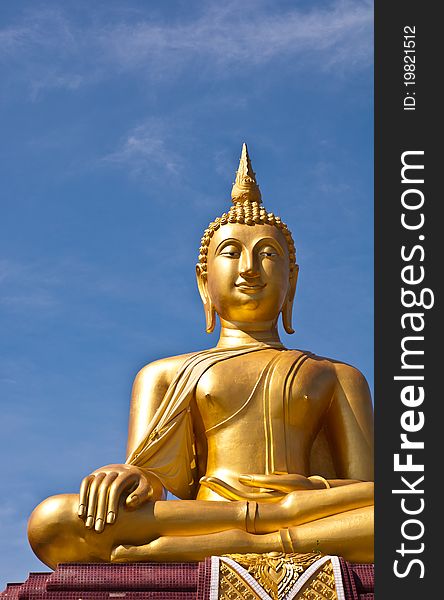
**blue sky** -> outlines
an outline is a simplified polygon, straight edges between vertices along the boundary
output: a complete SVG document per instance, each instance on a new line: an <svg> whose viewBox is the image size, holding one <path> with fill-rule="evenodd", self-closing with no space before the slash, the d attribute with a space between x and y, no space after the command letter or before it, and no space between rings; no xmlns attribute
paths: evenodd
<svg viewBox="0 0 444 600"><path fill-rule="evenodd" d="M43 497L65 491L76 492L82 476L101 465L124 460L130 387L137 370L153 359L212 346L217 340L204 333L204 319L193 275L201 235L209 221L229 208L229 196L243 140L247 143L266 207L286 220L295 238L300 274L294 312L294 336L283 335L285 344L351 362L373 383L373 58L372 3L365 1L167 1L39 1L3 2L0 11L0 136L1 203L0 236L0 397L2 418L0 524L0 590L9 581L23 580L29 571L46 569L28 549L25 530L28 514Z"/></svg>

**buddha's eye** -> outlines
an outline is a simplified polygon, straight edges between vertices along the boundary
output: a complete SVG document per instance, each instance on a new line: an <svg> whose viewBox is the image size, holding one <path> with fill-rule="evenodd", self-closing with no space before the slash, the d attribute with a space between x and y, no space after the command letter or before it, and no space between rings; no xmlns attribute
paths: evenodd
<svg viewBox="0 0 444 600"><path fill-rule="evenodd" d="M237 247L233 245L229 245L229 246L224 247L220 253L221 256L225 256L226 257L235 259L240 258L240 251Z"/></svg>
<svg viewBox="0 0 444 600"><path fill-rule="evenodd" d="M270 258L278 256L279 254L276 249L270 246L267 246L260 250L259 254L261 257L265 257Z"/></svg>

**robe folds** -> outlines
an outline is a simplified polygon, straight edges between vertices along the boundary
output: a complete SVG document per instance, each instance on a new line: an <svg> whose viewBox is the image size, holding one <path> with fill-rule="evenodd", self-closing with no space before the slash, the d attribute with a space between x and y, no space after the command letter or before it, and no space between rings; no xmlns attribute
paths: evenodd
<svg viewBox="0 0 444 600"><path fill-rule="evenodd" d="M146 469L156 475L166 489L177 497L183 499L194 499L197 493L198 477L192 418L190 406L194 396L196 387L203 374L216 363L240 356L263 350L274 349L278 351L262 372L258 381L256 393L262 394L267 425L266 445L268 473L287 473L286 444L282 444L285 434L285 423L292 384L300 367L311 354L295 350L288 350L279 344L273 345L258 343L234 348L216 348L195 353L188 358L178 371L147 428L144 438L137 447L128 457L126 463ZM280 440L280 444L274 444L274 440Z"/></svg>

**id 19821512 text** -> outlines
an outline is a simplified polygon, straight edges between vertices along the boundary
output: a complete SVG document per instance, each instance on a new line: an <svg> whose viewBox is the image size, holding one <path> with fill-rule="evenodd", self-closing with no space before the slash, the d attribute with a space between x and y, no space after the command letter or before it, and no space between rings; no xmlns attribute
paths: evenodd
<svg viewBox="0 0 444 600"><path fill-rule="evenodd" d="M403 106L404 110L416 110L416 26L404 26L403 31L404 34L403 39Z"/></svg>

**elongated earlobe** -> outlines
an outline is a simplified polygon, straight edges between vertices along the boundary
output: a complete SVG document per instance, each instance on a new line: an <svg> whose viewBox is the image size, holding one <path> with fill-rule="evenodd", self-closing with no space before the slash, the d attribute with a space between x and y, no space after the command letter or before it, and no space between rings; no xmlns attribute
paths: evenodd
<svg viewBox="0 0 444 600"><path fill-rule="evenodd" d="M211 301L208 301L210 302L204 304L205 317L206 321L206 332L211 334L214 330L216 322L216 313L213 305Z"/></svg>
<svg viewBox="0 0 444 600"><path fill-rule="evenodd" d="M203 305L205 314L206 326L206 332L209 333L213 332L216 324L216 312L214 306L208 293L207 286L207 282L206 273L203 273L200 265L198 264L196 267L196 275L197 283L199 291Z"/></svg>
<svg viewBox="0 0 444 600"><path fill-rule="evenodd" d="M292 317L293 305L295 294L299 270L299 266L295 264L294 270L290 278L290 283L288 292L282 308L282 316L283 326L286 332L286 333L290 334L294 333L294 329L292 327Z"/></svg>

